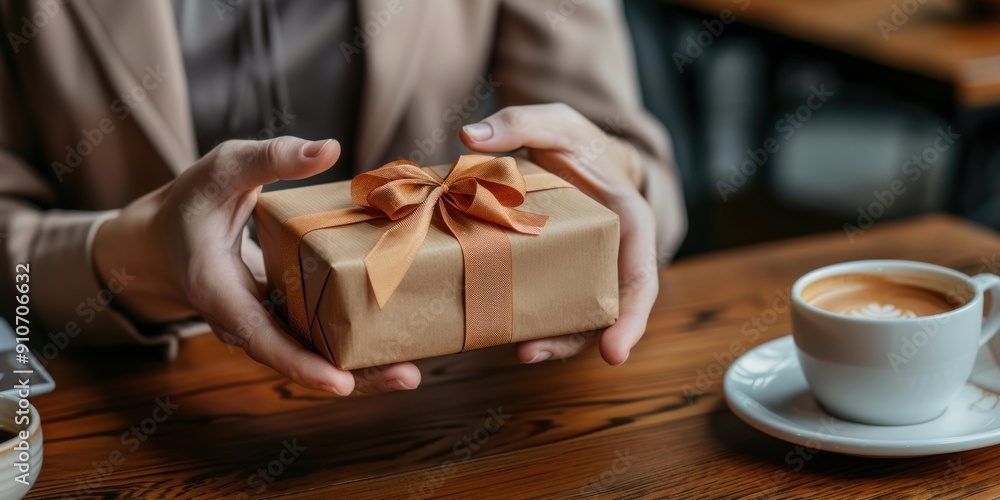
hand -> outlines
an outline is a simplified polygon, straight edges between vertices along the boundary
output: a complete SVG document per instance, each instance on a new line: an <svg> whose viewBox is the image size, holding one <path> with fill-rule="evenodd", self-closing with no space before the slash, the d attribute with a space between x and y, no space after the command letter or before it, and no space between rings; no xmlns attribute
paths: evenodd
<svg viewBox="0 0 1000 500"><path fill-rule="evenodd" d="M563 359L576 354L599 342L602 356L609 364L618 365L625 362L632 348L644 334L648 317L658 293L655 244L655 224L653 210L638 191L644 179L641 161L630 144L608 135L576 111L563 104L507 107L479 123L465 126L461 134L462 140L470 149L481 152L506 152L526 147L532 161L565 179L619 215L621 240L619 254L619 320L599 335L582 336L578 334L521 342L517 348L518 358L525 363L540 362L550 358Z"/></svg>
<svg viewBox="0 0 1000 500"><path fill-rule="evenodd" d="M98 229L94 243L94 260L99 274L107 282L112 271L124 268L137 278L115 297L116 305L135 318L150 323L167 322L200 315L224 341L242 347L251 358L274 369L305 387L346 395L357 389L362 392L417 388L421 375L412 363L400 363L353 373L336 369L329 361L306 349L288 335L261 304L266 287L259 248L244 236L244 230L263 185L282 179L301 179L317 174L336 162L340 154L340 144L333 140L311 142L291 137L281 137L265 141L228 141L218 146L171 182L132 203Z"/></svg>

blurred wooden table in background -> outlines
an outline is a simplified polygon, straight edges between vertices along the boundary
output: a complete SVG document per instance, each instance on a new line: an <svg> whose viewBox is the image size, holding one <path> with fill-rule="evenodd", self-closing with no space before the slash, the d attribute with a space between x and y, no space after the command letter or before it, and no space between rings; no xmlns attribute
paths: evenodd
<svg viewBox="0 0 1000 500"><path fill-rule="evenodd" d="M725 8L732 12L737 22L749 24L786 36L904 71L929 77L949 84L954 88L956 104L968 108L1000 105L1000 16L976 19L961 15L958 0L831 0L809 1L767 0L668 0L672 3L696 10L708 16L718 16Z"/></svg>
<svg viewBox="0 0 1000 500"><path fill-rule="evenodd" d="M879 225L850 242L842 232L686 259L661 272L661 292L646 335L623 367L607 367L594 350L569 361L518 366L510 346L422 361L424 384L416 391L341 399L299 388L208 335L186 342L174 363L127 359L89 359L67 352L48 364L59 386L55 392L33 399L42 417L45 440L44 467L31 496L241 497L296 496L322 498L424 498L432 496L525 497L563 496L716 498L909 496L951 498L999 494L1000 447L913 459L867 459L820 452L794 468L786 459L795 446L764 435L740 421L727 409L721 393L722 366L731 342L743 339L747 349L790 333L787 311L751 344L740 329L760 316L806 271L838 261L872 258L899 258L926 261L973 273L1000 260L1000 235L943 215Z"/></svg>

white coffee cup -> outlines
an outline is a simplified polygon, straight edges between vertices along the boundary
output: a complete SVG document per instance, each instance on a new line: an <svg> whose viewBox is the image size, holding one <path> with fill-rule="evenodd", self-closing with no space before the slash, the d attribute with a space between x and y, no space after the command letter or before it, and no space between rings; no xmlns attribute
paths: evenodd
<svg viewBox="0 0 1000 500"><path fill-rule="evenodd" d="M906 425L929 421L943 414L971 374L978 351L1000 328L1000 276L983 274L972 277L944 267L918 262L895 260L870 260L843 263L820 268L799 278L792 287L792 328L800 364L813 394L827 411L844 419L875 425ZM807 302L802 295L804 288L820 280L835 276L857 274L882 276L903 284L914 285L946 294L950 298L960 298L965 303L947 312L920 317L886 318L857 317L827 311ZM991 291L990 316L983 321L985 291Z"/></svg>

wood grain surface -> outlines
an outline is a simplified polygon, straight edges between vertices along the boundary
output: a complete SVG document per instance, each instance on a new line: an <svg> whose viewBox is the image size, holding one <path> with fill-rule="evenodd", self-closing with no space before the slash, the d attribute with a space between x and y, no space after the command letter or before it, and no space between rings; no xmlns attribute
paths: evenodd
<svg viewBox="0 0 1000 500"><path fill-rule="evenodd" d="M729 9L738 22L749 23L795 39L801 40L902 70L930 77L953 85L957 102L969 107L1000 105L1000 18L963 15L960 0L826 0L804 1L770 0L667 0L718 18L723 10Z"/></svg>
<svg viewBox="0 0 1000 500"><path fill-rule="evenodd" d="M800 274L830 263L865 258L901 258L933 262L972 274L1000 260L1000 237L992 232L943 215L881 224L850 242L843 232L685 259L660 272L661 290L646 335L622 367L606 367L595 350L568 361L519 366L510 346L421 361L425 381L420 389L403 393L338 398L299 388L208 335L185 342L175 362L152 361L122 352L63 353L48 364L59 388L33 400L42 417L45 440L44 467L30 497L100 496L206 498L292 496L319 498L421 498L442 496L512 498L579 496L645 498L810 498L997 497L1000 493L1000 447L914 459L861 459L821 451L803 460L788 460L795 446L759 433L726 409L720 381L733 341L747 349L790 333L788 313L775 314L773 307ZM756 340L740 332L757 317L762 328Z"/></svg>

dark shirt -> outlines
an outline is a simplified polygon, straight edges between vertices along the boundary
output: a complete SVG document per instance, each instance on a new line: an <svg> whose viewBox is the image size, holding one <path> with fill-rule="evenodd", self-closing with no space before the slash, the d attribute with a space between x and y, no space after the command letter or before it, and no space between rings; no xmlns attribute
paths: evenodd
<svg viewBox="0 0 1000 500"><path fill-rule="evenodd" d="M283 181L264 189L282 188L348 179L353 175L355 135L364 75L364 54L353 54L349 62L339 49L341 42L352 43L351 36L358 21L356 2L349 0L246 0L242 2L212 2L201 0L172 0L188 84L190 102L199 152L204 154L227 139L266 139L277 136L290 135L312 140L334 138L341 142L343 153L334 168L307 180Z"/></svg>

